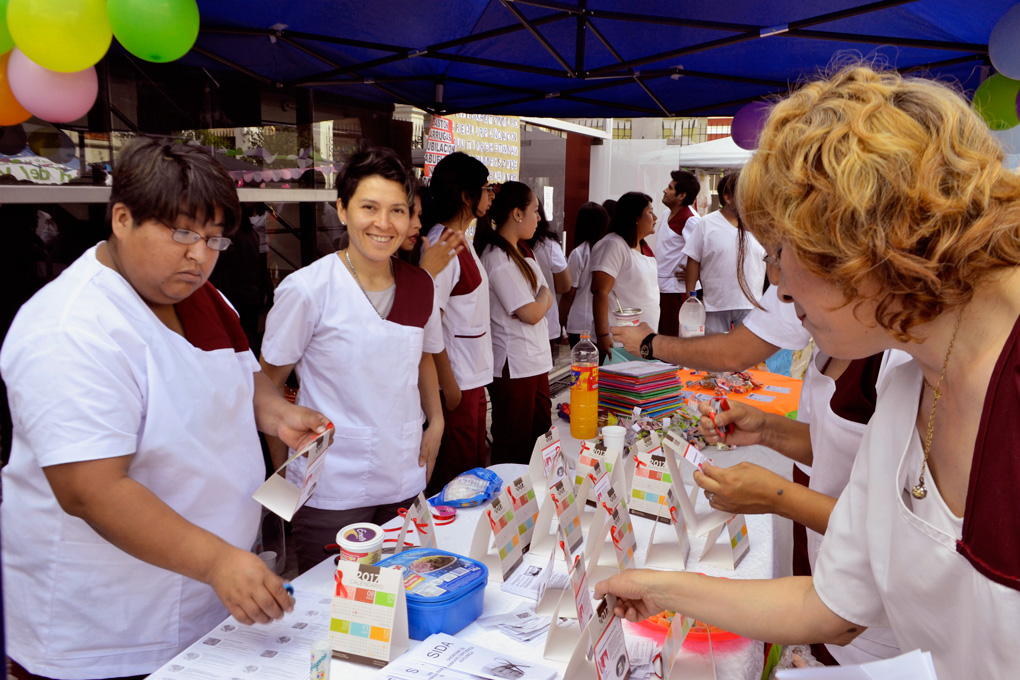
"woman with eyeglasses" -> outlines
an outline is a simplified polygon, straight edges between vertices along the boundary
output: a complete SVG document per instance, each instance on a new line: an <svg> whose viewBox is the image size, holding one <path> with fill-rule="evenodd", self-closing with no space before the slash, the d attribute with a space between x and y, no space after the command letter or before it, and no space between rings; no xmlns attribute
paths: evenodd
<svg viewBox="0 0 1020 680"><path fill-rule="evenodd" d="M435 356L442 397L443 413L447 423L430 490L438 491L460 473L473 468L486 466L486 402L485 387L492 382L493 350L490 329L489 289L487 276L475 249L468 245L435 278L435 291L442 317L445 352ZM434 168L429 185L432 200L422 220L432 248L450 248L452 244L442 238L443 231L450 229L470 241L469 229L487 215L495 191L488 181L488 170L482 162L459 151L443 158Z"/></svg>
<svg viewBox="0 0 1020 680"><path fill-rule="evenodd" d="M349 524L360 522L386 523L425 489L444 429L433 355L443 349L440 322L430 275L395 256L409 229L415 182L395 153L387 148L370 148L353 154L338 179L338 214L349 230L349 246L290 275L277 289L276 302L267 319L262 354L263 371L281 388L293 369L301 382L296 402L333 413L336 430L333 446L326 452L320 479L308 501L296 512L292 520L299 570L304 572L324 560L323 546L336 542L337 531ZM287 477L300 485L306 468L303 458L287 466Z"/></svg>
<svg viewBox="0 0 1020 680"><path fill-rule="evenodd" d="M325 431L329 421L317 412L287 403L259 370L235 312L207 279L238 224L240 209L234 184L226 170L200 147L141 140L124 147L116 163L108 212L112 232L22 307L0 352L0 370L10 392L14 424L11 461L3 470L2 534L7 648L17 678L124 678L151 673L231 613L242 623L269 622L294 606L281 581L251 551L262 510L251 496L265 478L257 428L294 445L309 433Z"/></svg>
<svg viewBox="0 0 1020 680"><path fill-rule="evenodd" d="M671 608L750 637L786 644L821 641L844 645L870 626L891 626L902 650L930 650L939 678L1015 676L1015 627L1020 621L1020 510L1016 490L1020 477L1020 234L1020 177L1003 166L1003 150L961 93L935 82L852 64L824 80L809 83L773 108L760 137L759 148L742 172L738 193L742 217L764 246L779 257L779 298L792 306L822 352L848 360L891 349L906 352L911 358L880 375L875 406L847 485L833 508L812 577L740 583L696 576L632 571L596 585L596 595L613 592L623 597L618 612L632 619Z"/></svg>

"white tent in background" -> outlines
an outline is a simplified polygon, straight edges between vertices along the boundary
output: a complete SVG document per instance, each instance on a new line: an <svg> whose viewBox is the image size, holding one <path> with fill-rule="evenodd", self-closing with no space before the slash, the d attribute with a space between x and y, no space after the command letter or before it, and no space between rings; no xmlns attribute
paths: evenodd
<svg viewBox="0 0 1020 680"><path fill-rule="evenodd" d="M753 152L741 148L728 136L719 139L697 144L683 146L671 145L646 154L641 158L643 162L658 164L665 162L676 168L729 169L742 167L750 158Z"/></svg>

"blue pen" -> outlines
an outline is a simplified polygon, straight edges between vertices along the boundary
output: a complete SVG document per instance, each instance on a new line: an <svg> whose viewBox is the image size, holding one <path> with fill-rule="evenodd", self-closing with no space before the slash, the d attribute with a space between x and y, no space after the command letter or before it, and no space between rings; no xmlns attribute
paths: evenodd
<svg viewBox="0 0 1020 680"><path fill-rule="evenodd" d="M285 583L284 586L285 591L293 598L295 594L295 590L293 586L289 583Z"/></svg>

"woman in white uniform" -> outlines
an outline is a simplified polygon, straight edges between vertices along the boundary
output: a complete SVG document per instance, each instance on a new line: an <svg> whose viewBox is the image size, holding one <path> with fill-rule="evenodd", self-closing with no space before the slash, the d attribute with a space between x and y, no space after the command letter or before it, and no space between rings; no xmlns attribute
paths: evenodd
<svg viewBox="0 0 1020 680"><path fill-rule="evenodd" d="M1015 674L1015 631L1020 622L1020 507L1015 490L1020 479L1020 394L1015 377L1020 368L1020 177L1003 168L1003 151L962 95L937 83L851 65L827 79L809 84L775 106L761 135L759 150L743 170L738 192L743 220L780 264L779 298L792 304L822 352L848 360L888 349L903 349L913 359L883 373L877 389L876 411L866 431L849 482L831 514L813 577L742 583L683 574L637 571L597 584L596 595L614 592L623 597L618 611L632 620L668 607L750 637L783 643L820 641L846 643L868 626L890 625L902 649L930 651L940 678L1009 677Z"/></svg>
<svg viewBox="0 0 1020 680"><path fill-rule="evenodd" d="M490 214L498 229L482 224L476 235L476 247L480 250L482 263L488 276L494 361L490 391L492 406L492 463L527 463L537 438L551 428L551 404L548 376L553 364L549 351L546 313L552 306L553 299L539 266L527 247L526 241L534 235L539 221L538 199L527 186L519 182L505 182L492 203Z"/></svg>
<svg viewBox="0 0 1020 680"><path fill-rule="evenodd" d="M707 416L710 410L707 404L699 405L703 414L700 429L710 443L722 441L716 428L732 424L736 430L724 438L726 443L738 446L761 444L775 450L808 469L810 479L795 466L793 482L751 462L743 462L729 468L706 464L694 474L694 482L703 488L712 508L736 514L776 513L806 528L795 531L793 575L811 575L832 509L848 481L867 423L874 414L877 380L881 371L910 359L905 352L892 352L854 360L833 359L816 349L805 376L796 421L732 400L729 411L718 413L714 424ZM812 646L815 657L829 665L861 663L896 656L900 651L889 627L876 627L866 630L846 646L828 645L823 648ZM770 279L778 281L777 265L773 264Z"/></svg>
<svg viewBox="0 0 1020 680"><path fill-rule="evenodd" d="M324 546L334 542L339 529L354 522L385 523L424 489L438 450L444 425L432 355L442 350L441 328L430 276L423 270L394 257L409 230L414 183L394 151L378 148L358 152L351 158L338 182L338 213L350 234L349 247L293 273L277 288L275 305L267 319L262 352L263 371L280 387L294 369L301 383L297 402L334 413L335 441L328 451L317 487L292 520L299 570L305 571L325 559ZM303 458L287 467L288 478L300 482L304 472Z"/></svg>
<svg viewBox="0 0 1020 680"><path fill-rule="evenodd" d="M562 246L547 220L541 203L539 203L539 222L535 234L527 242L542 273L544 281L554 296L554 303L546 313L551 355L555 359L562 336L563 326L560 321L559 307L556 303L558 296L571 290L572 280Z"/></svg>
<svg viewBox="0 0 1020 680"><path fill-rule="evenodd" d="M735 197L738 173L730 173L720 180L718 190L721 208L692 223L684 233L686 241L682 251L687 258L685 277L687 296L693 295L699 282L702 287L706 312L705 331L707 335L730 332L751 310L762 293L765 277L764 250L754 237L743 230L740 224Z"/></svg>
<svg viewBox="0 0 1020 680"><path fill-rule="evenodd" d="M430 490L438 491L457 475L467 470L487 466L486 425L487 402L484 388L492 381L493 352L490 331L489 291L486 275L475 249L468 245L435 278L435 290L441 312L445 351L435 357L442 397L443 413L447 424ZM430 244L447 247L440 235L448 228L463 235L466 241L472 241L470 231L477 220L487 214L494 191L488 180L488 170L482 162L460 151L443 158L434 168L429 187L433 198L423 216Z"/></svg>
<svg viewBox="0 0 1020 680"><path fill-rule="evenodd" d="M652 251L643 240L655 230L655 218L651 196L638 192L628 192L619 199L609 225L609 233L593 247L590 260L593 319L601 361L609 359L626 361L637 358L627 354L620 344L615 347L610 332L610 309L641 309L641 321L653 328L658 328L659 312L659 297L656 263Z"/></svg>
<svg viewBox="0 0 1020 680"><path fill-rule="evenodd" d="M574 244L567 259L572 288L561 297L560 304L560 316L564 319L569 343L572 348L579 340L583 332L595 337L592 313L591 272L589 265L591 249L607 232L610 216L600 204L590 201L580 208L575 221Z"/></svg>
<svg viewBox="0 0 1020 680"><path fill-rule="evenodd" d="M149 674L230 614L243 623L269 622L293 607L281 581L251 552L261 511L251 496L264 479L264 466L256 427L294 445L312 430L323 431L329 421L318 413L288 404L259 370L234 311L207 279L241 216L236 190L228 173L202 148L142 139L121 151L113 176L110 238L92 248L20 309L0 353L0 369L10 391L14 425L11 461L3 470L2 537L7 648L16 678L113 678Z"/></svg>

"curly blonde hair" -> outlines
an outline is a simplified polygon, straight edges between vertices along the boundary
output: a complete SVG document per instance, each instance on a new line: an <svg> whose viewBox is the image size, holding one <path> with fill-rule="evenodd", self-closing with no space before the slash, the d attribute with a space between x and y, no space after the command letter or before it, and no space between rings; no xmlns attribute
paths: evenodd
<svg viewBox="0 0 1020 680"><path fill-rule="evenodd" d="M1003 167L1003 151L959 92L934 81L908 77L858 64L843 68L830 77L807 84L775 106L760 137L759 148L739 176L739 209L744 222L766 248L789 247L806 269L842 288L847 304L860 299L861 285L878 283L876 321L900 341L916 340L910 329L936 317L944 310L970 301L976 285L998 269L1020 264L1020 177Z"/></svg>

